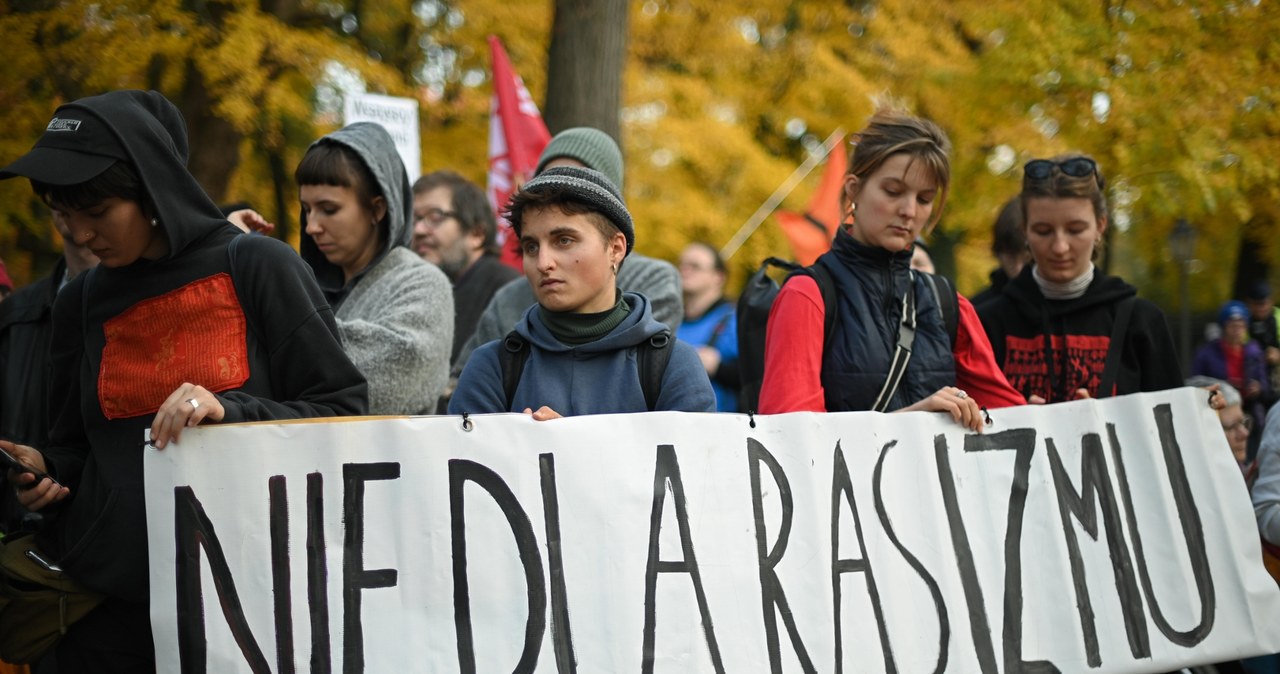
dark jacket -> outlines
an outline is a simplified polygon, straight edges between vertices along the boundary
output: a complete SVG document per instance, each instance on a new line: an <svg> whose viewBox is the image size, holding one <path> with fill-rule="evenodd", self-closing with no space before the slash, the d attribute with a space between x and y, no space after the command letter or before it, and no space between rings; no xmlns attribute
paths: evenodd
<svg viewBox="0 0 1280 674"><path fill-rule="evenodd" d="M52 307L66 270L65 259L60 259L51 274L20 289L0 304L0 438L36 447L45 447L48 434L47 404L50 378L49 344L52 330ZM26 511L18 503L13 489L6 484L5 473L0 472L0 532L16 531Z"/></svg>
<svg viewBox="0 0 1280 674"><path fill-rule="evenodd" d="M998 267L989 273L989 279L990 285L986 288L980 291L971 298L971 302L975 308L980 310L982 305L1000 296L1010 279L1002 267Z"/></svg>
<svg viewBox="0 0 1280 674"><path fill-rule="evenodd" d="M1025 396L1038 395L1050 403L1074 399L1076 389L1086 388L1092 397L1105 397L1114 393L1098 391L1120 302L1135 298L1120 357L1114 395L1178 388L1184 384L1179 362L1164 315L1154 304L1136 297L1136 289L1119 278L1098 272L1082 297L1069 300L1046 300L1033 276L1033 266L1028 264L997 298L977 308L997 358L1009 382Z"/></svg>
<svg viewBox="0 0 1280 674"><path fill-rule="evenodd" d="M45 446L48 434L47 404L50 376L49 346L52 330L52 308L66 271L66 259L60 259L51 274L20 289L0 305L0 438L37 447Z"/></svg>
<svg viewBox="0 0 1280 674"><path fill-rule="evenodd" d="M454 335L451 356L451 363L456 363L463 346L475 331L481 315L499 288L511 281L520 277L521 273L500 261L496 255L483 255L461 274L453 288L453 295L455 311Z"/></svg>
<svg viewBox="0 0 1280 674"><path fill-rule="evenodd" d="M174 149L185 142L185 130L160 123L160 115L181 119L173 105L155 92L125 91L84 99L60 108L59 113L94 116L106 124L126 149L153 202L171 249L165 256L114 268L101 266L76 278L58 295L53 311L51 433L44 453L51 472L71 493L53 512L57 521L41 534L41 544L76 580L110 595L142 603L148 596L146 517L143 499L143 438L159 405L184 381L201 385L218 395L227 422L364 414L368 400L364 379L342 351L334 319L308 267L285 243L262 236L244 236L227 222L185 168L185 154Z"/></svg>
<svg viewBox="0 0 1280 674"><path fill-rule="evenodd" d="M950 339L934 294L923 277L910 274L910 250L892 253L880 247L863 245L843 230L837 233L831 249L816 261L828 270L836 284L840 305L832 339L825 347L821 378L828 411L851 411L870 410L886 381L899 337L899 330L904 308L903 299L914 278L917 328L908 368L886 410L898 410L928 397L943 387L955 384L956 374Z"/></svg>

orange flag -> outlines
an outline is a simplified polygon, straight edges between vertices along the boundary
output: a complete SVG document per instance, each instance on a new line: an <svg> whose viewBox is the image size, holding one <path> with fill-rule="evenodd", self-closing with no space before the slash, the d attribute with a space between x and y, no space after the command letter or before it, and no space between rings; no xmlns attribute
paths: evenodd
<svg viewBox="0 0 1280 674"><path fill-rule="evenodd" d="M847 166L847 158L840 142L827 157L827 162L821 182L812 196L804 213L780 210L775 213L778 222L792 247L794 259L803 265L811 265L820 255L828 250L839 226L842 214L839 203L839 199Z"/></svg>

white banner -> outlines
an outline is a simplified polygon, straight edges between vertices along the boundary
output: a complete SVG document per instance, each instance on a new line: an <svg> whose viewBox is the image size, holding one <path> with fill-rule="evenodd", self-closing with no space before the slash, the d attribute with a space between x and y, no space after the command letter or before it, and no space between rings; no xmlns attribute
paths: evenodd
<svg viewBox="0 0 1280 674"><path fill-rule="evenodd" d="M411 184L421 175L421 150L419 120L419 105L416 99L363 93L349 93L344 100L344 123L348 125L357 122L365 121L378 123L388 131L404 164Z"/></svg>
<svg viewBox="0 0 1280 674"><path fill-rule="evenodd" d="M1280 592L1260 563L1259 539L1243 482L1203 390L1184 390L996 411L984 434L968 434L943 415L854 413L759 416L664 413L585 417L539 422L517 415L450 417L204 427L185 431L182 443L145 458L154 634L160 672L356 672L1156 672L1280 650Z"/></svg>

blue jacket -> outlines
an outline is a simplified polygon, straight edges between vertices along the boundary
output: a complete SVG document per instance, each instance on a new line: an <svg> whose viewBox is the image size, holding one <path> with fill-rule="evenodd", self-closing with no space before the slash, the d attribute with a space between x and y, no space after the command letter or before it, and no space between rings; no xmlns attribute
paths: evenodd
<svg viewBox="0 0 1280 674"><path fill-rule="evenodd" d="M736 306L722 298L701 316L692 319L686 317L677 331L677 338L695 347L710 346L719 352L721 361L715 376L711 381L717 400L717 412L736 412L738 408L737 399L739 384Z"/></svg>
<svg viewBox="0 0 1280 674"><path fill-rule="evenodd" d="M1256 380L1261 384L1264 396L1270 393L1270 382L1267 373L1265 355L1258 342L1251 340L1243 346L1244 361L1243 366L1244 381L1231 381L1227 375L1226 355L1223 348L1221 339L1216 339L1201 346L1194 355L1191 375L1205 375L1227 381L1244 393L1244 388L1250 380Z"/></svg>
<svg viewBox="0 0 1280 674"><path fill-rule="evenodd" d="M640 294L624 293L623 298L631 306L631 313L612 331L597 341L575 346L566 345L558 341L540 319L537 305L529 308L514 330L530 343L531 351L510 407L506 403L499 357L502 340L489 342L476 350L464 369L448 408L449 414L515 412L547 406L564 416L594 414L648 412L636 363L636 347L667 327L652 318L648 300ZM708 379L694 348L676 340L655 409L665 411L715 412L715 397Z"/></svg>

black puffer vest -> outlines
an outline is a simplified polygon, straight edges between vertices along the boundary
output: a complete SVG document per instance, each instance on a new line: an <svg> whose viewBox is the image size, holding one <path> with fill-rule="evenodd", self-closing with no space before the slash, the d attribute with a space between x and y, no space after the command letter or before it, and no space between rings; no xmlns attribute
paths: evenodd
<svg viewBox="0 0 1280 674"><path fill-rule="evenodd" d="M835 281L840 302L831 343L826 345L821 376L828 412L870 410L885 382L898 339L904 296L913 276L909 270L910 251L892 253L882 248L863 245L841 229L837 234L831 250L818 259ZM917 312L917 328L912 355L906 372L887 409L891 411L908 406L955 382L955 367L950 341L938 303L926 280L915 274L914 289Z"/></svg>

